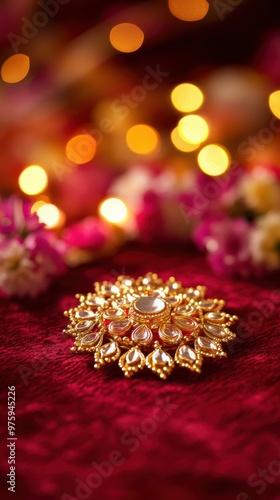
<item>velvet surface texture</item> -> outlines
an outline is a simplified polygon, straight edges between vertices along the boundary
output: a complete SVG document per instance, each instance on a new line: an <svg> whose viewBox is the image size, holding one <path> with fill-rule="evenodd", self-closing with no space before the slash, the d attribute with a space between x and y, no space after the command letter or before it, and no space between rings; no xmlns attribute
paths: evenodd
<svg viewBox="0 0 280 500"><path fill-rule="evenodd" d="M142 248L132 246L124 249L115 256L85 267L68 271L45 294L34 300L14 300L1 298L1 395L2 399L1 422L1 499L11 498L31 500L138 500L142 499L181 500L280 500L280 450L279 315L280 295L279 274L252 281L246 281L214 276L203 256L172 247ZM92 291L94 281L115 280L119 274L142 275L149 271L156 272L165 279L172 275L183 281L185 286L206 285L208 289L207 297L225 298L227 312L238 315L240 321L232 328L237 334L237 339L226 346L227 358L205 361L200 375L178 367L165 382L148 370L126 380L117 364L101 370L94 370L92 354L74 355L69 351L73 341L61 332L68 322L62 311L76 305L75 293ZM13 385L16 391L16 493L8 492L7 475L9 471L7 439L7 387Z"/></svg>

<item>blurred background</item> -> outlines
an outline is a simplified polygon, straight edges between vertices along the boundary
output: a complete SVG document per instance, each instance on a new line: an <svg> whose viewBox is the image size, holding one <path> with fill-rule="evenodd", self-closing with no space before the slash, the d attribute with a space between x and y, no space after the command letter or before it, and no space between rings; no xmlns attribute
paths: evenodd
<svg viewBox="0 0 280 500"><path fill-rule="evenodd" d="M191 240L207 254L215 271L244 275L253 269L270 271L279 268L280 254L280 56L279 5L273 0L156 0L138 2L81 0L3 0L1 4L1 25L0 188L2 199L14 195L31 199L33 212L68 244L67 262L74 266L104 252L111 252L128 240L142 241L147 244L162 241L179 242L187 246Z"/></svg>

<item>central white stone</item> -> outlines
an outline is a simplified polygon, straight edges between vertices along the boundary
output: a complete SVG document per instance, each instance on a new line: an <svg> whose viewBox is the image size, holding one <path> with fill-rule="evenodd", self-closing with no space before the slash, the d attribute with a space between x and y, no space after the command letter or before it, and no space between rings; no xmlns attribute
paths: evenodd
<svg viewBox="0 0 280 500"><path fill-rule="evenodd" d="M145 297L141 297L137 299L134 305L135 310L143 314L153 314L162 312L165 308L165 302L161 299L157 297L151 296L147 296Z"/></svg>

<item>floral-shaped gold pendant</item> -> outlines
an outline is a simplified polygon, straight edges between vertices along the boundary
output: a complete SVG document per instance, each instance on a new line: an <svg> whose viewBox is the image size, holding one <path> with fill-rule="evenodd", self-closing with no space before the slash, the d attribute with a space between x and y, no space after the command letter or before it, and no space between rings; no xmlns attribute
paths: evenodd
<svg viewBox="0 0 280 500"><path fill-rule="evenodd" d="M229 328L238 318L222 311L226 301L215 298L206 298L206 286L185 287L172 276L166 282L159 278L157 274L149 273L136 279L127 276L119 276L116 282L107 282L95 283L95 291L86 295L76 295L80 302L77 307L64 313L71 321L64 332L74 337L74 345L70 351L94 353L95 368L117 361L125 376L129 377L145 367L156 373L164 379L170 374L175 365L200 373L204 357L217 358L227 355L221 346L236 336Z"/></svg>

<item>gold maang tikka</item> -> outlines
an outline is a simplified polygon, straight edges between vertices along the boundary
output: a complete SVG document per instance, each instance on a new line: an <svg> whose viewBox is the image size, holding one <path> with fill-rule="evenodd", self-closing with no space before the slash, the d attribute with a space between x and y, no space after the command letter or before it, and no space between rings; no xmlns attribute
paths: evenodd
<svg viewBox="0 0 280 500"><path fill-rule="evenodd" d="M225 304L224 299L206 298L206 286L185 287L172 276L166 282L153 273L148 273L144 277L132 278L128 276L119 276L116 282L98 282L94 284L95 291L84 295L75 295L79 300L78 306L64 313L70 320L65 333L74 337L74 345L70 351L79 353L83 352L94 353L95 369L117 361L125 376L129 377L145 367L156 373L164 379L168 376L176 365L200 373L204 358L218 358L226 356L222 344L231 340L236 336L229 328L238 318L222 311Z"/></svg>

